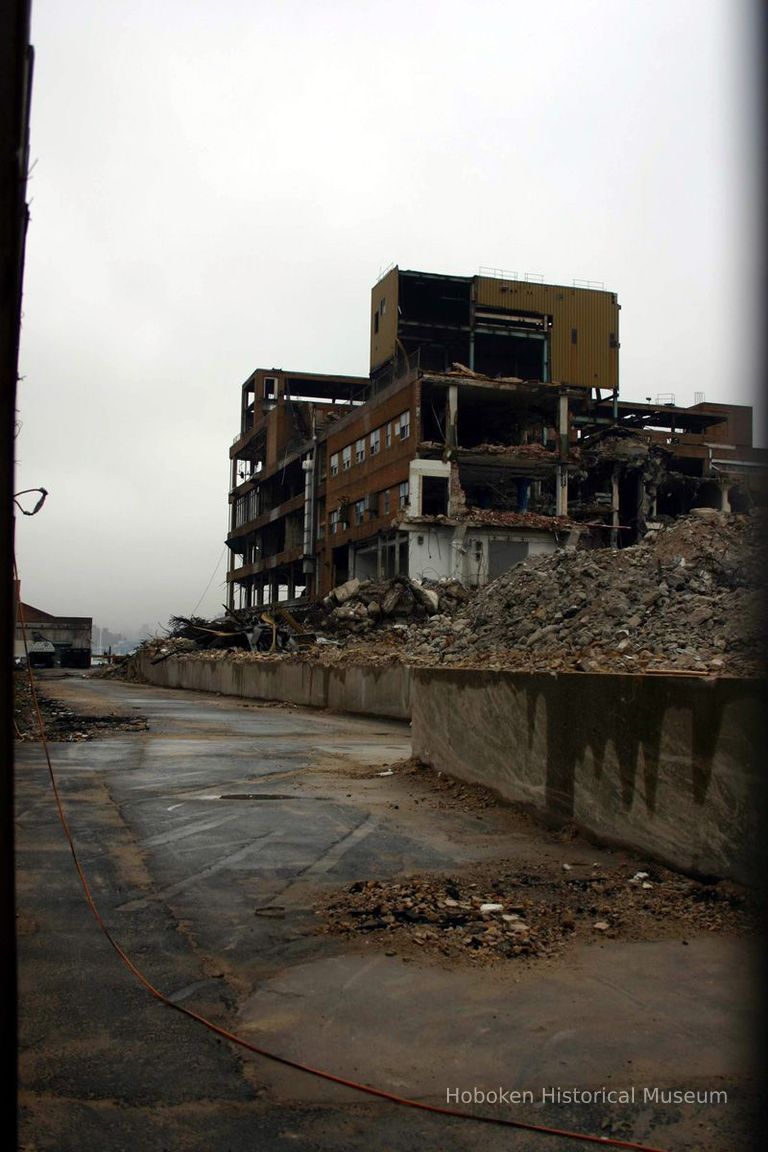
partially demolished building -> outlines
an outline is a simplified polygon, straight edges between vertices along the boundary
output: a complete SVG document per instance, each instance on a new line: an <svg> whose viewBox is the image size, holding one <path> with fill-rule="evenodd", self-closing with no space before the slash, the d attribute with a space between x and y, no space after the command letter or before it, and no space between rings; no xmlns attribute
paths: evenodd
<svg viewBox="0 0 768 1152"><path fill-rule="evenodd" d="M242 609L315 600L350 578L457 579L471 588L483 585L528 556L565 546L633 543L663 519L699 505L736 510L752 501L765 454L752 448L751 409L703 402L684 409L671 402L634 404L618 400L619 305L615 294L598 289L538 284L503 276L441 276L392 268L372 290L370 376L354 377L259 369L243 384L240 431L231 448L228 607Z"/></svg>

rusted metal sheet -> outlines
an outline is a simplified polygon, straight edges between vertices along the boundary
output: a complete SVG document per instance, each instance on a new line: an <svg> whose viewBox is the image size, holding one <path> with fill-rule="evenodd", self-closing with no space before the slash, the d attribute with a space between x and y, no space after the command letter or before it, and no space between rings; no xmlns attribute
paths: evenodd
<svg viewBox="0 0 768 1152"><path fill-rule="evenodd" d="M370 366L372 371L394 355L396 347L398 320L398 304L399 270L395 266L373 287L371 295L371 319Z"/></svg>

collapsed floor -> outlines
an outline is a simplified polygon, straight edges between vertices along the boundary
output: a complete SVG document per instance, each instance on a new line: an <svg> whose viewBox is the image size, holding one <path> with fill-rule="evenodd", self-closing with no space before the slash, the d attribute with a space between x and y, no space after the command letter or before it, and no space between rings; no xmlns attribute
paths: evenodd
<svg viewBox="0 0 768 1152"><path fill-rule="evenodd" d="M335 590L298 622L287 613L275 613L272 626L235 616L212 622L173 618L170 636L145 643L154 659L211 657L241 660L301 659L331 665L352 660L374 664L398 663L550 671L692 671L714 675L758 675L764 672L762 590L766 553L763 517L757 513L734 515L702 508L625 549L562 550L521 563L473 594L454 581L416 583L400 576L380 583L353 580ZM130 678L135 672L130 662L116 673Z"/></svg>

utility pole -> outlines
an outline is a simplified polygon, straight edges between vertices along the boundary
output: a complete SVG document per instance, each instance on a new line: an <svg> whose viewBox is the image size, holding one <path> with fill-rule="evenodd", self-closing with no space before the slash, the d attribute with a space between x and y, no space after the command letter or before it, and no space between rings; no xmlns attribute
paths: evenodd
<svg viewBox="0 0 768 1152"><path fill-rule="evenodd" d="M0 0L0 405L0 504L1 532L9 556L13 549L14 446L16 422L16 395L25 240L28 217L26 194L29 150L28 143L33 54L29 41L31 0ZM0 1115L6 1132L4 1146L17 1147L17 1046L15 897L14 886L14 791L12 766L13 748L13 657L16 614L12 566L6 563L1 580L0 611L0 956L3 970L0 997L0 1026L6 1071L0 1083Z"/></svg>

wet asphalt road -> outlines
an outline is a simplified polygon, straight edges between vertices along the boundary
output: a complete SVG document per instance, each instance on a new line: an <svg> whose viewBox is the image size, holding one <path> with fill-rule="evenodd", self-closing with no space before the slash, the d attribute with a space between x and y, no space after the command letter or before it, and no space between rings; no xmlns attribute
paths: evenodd
<svg viewBox="0 0 768 1152"><path fill-rule="evenodd" d="M562 849L492 809L485 815L435 808L401 779L376 774L409 754L408 726L70 676L47 686L69 702L148 716L150 731L52 746L53 759L81 860L105 920L133 960L169 997L279 1053L406 1095L444 1104L449 1087L543 1088L549 1086L648 1085L726 1088L728 1106L606 1108L551 1105L501 1111L543 1123L642 1141L671 1150L747 1147L741 1125L749 1109L750 951L742 941L719 938L639 944L620 943L573 951L564 962L518 973L447 969L317 934L312 904L320 890L363 879L523 853L556 856ZM17 760L21 1061L21 1145L24 1150L190 1150L441 1149L570 1149L589 1145L425 1115L380 1103L244 1053L147 996L93 925L54 809L39 747L23 745Z"/></svg>

